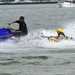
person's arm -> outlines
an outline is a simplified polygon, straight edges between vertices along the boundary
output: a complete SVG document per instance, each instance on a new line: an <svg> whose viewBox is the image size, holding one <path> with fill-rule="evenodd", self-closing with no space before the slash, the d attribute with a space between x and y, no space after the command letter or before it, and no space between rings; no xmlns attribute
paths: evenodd
<svg viewBox="0 0 75 75"><path fill-rule="evenodd" d="M14 23L16 23L16 21L11 22L7 23L10 25Z"/></svg>

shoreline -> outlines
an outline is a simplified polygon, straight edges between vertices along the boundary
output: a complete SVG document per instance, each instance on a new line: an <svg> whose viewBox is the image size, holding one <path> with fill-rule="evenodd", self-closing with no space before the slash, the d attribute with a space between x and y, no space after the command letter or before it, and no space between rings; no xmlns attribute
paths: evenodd
<svg viewBox="0 0 75 75"><path fill-rule="evenodd" d="M0 4L1 5L21 5L34 4L55 4L59 2L13 2L15 3L9 2L3 2L1 3Z"/></svg>

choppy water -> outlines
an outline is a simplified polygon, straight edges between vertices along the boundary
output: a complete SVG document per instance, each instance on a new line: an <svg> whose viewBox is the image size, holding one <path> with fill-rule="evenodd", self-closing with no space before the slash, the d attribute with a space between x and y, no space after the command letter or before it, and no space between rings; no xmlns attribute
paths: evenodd
<svg viewBox="0 0 75 75"><path fill-rule="evenodd" d="M21 37L20 40L9 40L0 43L0 75L75 75L75 41L64 41L66 40L56 43L51 43L45 38L41 38L42 34L46 36L55 35L55 36L57 35L56 30L59 27L61 27L65 33L67 35L71 37L75 38L75 8L57 8L59 7L55 4L47 4L49 5L43 4L45 5L6 5L0 6L0 26L3 27L8 27L8 22L14 21L14 20L18 19L21 15L25 16L25 19L28 27L29 33L26 37ZM14 24L10 27L17 29L18 27L18 25L16 24Z"/></svg>

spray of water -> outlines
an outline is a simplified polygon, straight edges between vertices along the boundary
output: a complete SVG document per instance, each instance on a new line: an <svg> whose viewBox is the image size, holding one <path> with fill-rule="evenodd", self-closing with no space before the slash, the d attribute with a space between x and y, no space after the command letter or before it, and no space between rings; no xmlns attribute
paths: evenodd
<svg viewBox="0 0 75 75"><path fill-rule="evenodd" d="M28 35L20 38L13 38L13 40L10 39L4 42L0 42L0 48L3 52L4 49L4 51L19 50L27 50L31 49L35 47L36 49L37 47L41 48L39 47L48 48L52 49L52 48L56 49L59 48L57 49L70 48L75 48L75 41L71 41L70 39L70 41L66 40L63 40L59 42L49 42L47 38L43 38L42 35L45 36L51 36L52 35L57 36L57 34L55 30L40 29L32 31L30 31ZM73 37L75 40L75 27L74 23L72 24L73 23L70 24L69 22L68 27L67 27L65 23L65 28L63 30L64 33L70 37Z"/></svg>

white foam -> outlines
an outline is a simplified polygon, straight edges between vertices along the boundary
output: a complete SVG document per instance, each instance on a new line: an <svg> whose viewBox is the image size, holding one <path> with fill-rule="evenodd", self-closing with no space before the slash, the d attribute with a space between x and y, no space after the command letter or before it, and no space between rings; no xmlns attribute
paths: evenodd
<svg viewBox="0 0 75 75"><path fill-rule="evenodd" d="M37 48L38 47L48 48L52 49L52 48L56 49L59 48L57 49L70 48L75 48L75 41L71 41L63 40L60 42L49 42L47 38L43 38L41 37L42 35L47 36L51 36L52 35L56 36L57 35L56 30L51 30L43 29L40 29L36 30L30 31L28 35L24 37L21 37L19 41L19 38L17 41L16 39L12 40L8 40L4 42L1 42L0 45L0 52L3 51L11 51L15 50L13 51L17 50L15 51L20 50L27 50L28 48L28 50L35 47ZM64 33L69 36L75 38L75 28L74 24L70 25L72 24L68 24L68 28L66 25L65 28L63 30Z"/></svg>

